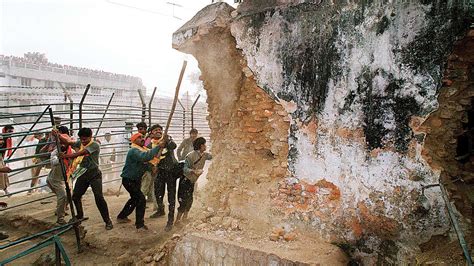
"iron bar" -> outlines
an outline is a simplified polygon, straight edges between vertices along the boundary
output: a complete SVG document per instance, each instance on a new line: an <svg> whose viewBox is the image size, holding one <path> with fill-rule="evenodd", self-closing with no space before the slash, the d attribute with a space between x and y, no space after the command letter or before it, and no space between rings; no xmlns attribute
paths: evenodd
<svg viewBox="0 0 474 266"><path fill-rule="evenodd" d="M462 249L468 265L471 266L473 265L472 259L466 242L464 238L463 233L458 223L450 202L449 199L447 192L445 189L444 185L440 182L440 186L443 198L446 204L448 211L449 216Z"/></svg>
<svg viewBox="0 0 474 266"><path fill-rule="evenodd" d="M7 197L25 192L26 192L36 189L42 188L48 186L45 184L43 185L32 187L25 189L20 190L13 192L3 195L0 196L0 198Z"/></svg>
<svg viewBox="0 0 474 266"><path fill-rule="evenodd" d="M22 171L20 170L25 170L38 167L40 166L44 166L45 165L50 164L49 159L46 161L41 162L43 163L36 164L29 166L22 167L13 169L12 170L10 173L13 172Z"/></svg>
<svg viewBox="0 0 474 266"><path fill-rule="evenodd" d="M84 101L90 88L90 84L87 84L85 91L81 99L79 106L79 128L82 128L82 109Z"/></svg>
<svg viewBox="0 0 474 266"><path fill-rule="evenodd" d="M71 189L70 189L66 170L63 159L59 158L59 156L62 152L61 153L61 148L60 141L58 137L53 135L54 140L55 138L57 155L59 160L62 175L65 186L67 199L69 203L72 217L76 217L74 207L72 202ZM74 227L76 238L78 252L82 251L81 250L80 235L79 228L76 224ZM52 110L50 107L49 112L52 126L54 127L55 123ZM86 95L90 86L89 84L86 89ZM83 99L82 101L81 99L81 105L82 103Z"/></svg>
<svg viewBox="0 0 474 266"><path fill-rule="evenodd" d="M102 119L101 119L98 127L96 132L94 136L94 138L95 140L97 136L101 127L108 110L111 103L113 99L115 93L112 93L112 94L105 110L103 114Z"/></svg>
<svg viewBox="0 0 474 266"><path fill-rule="evenodd" d="M149 122L149 127L151 127L152 123L152 110L151 112L152 105L155 95L157 88L158 87L154 87L154 89L149 102L148 106L148 110L149 116L148 114Z"/></svg>
<svg viewBox="0 0 474 266"><path fill-rule="evenodd" d="M36 120L30 128L29 131L31 131L36 125L50 107L50 105L48 105L48 106L41 114ZM23 136L22 138L17 145L17 146L8 157L7 159L10 159L21 144L24 140L26 137L27 136Z"/></svg>
<svg viewBox="0 0 474 266"><path fill-rule="evenodd" d="M141 90L139 89L138 88L138 92L140 99L140 100L142 104L142 115L141 122L145 122L146 114L146 106L144 97ZM149 124L148 126L150 126Z"/></svg>
<svg viewBox="0 0 474 266"><path fill-rule="evenodd" d="M178 102L180 106L181 106L183 110L182 117L182 137L184 140L185 136L185 130L186 120L185 122L186 116L186 109L180 100L178 98Z"/></svg>
<svg viewBox="0 0 474 266"><path fill-rule="evenodd" d="M194 128L194 108L198 101L200 97L200 93L193 103L191 107L191 128Z"/></svg>
<svg viewBox="0 0 474 266"><path fill-rule="evenodd" d="M32 177L30 178L24 179L10 183L10 185L12 185L22 183L28 181L30 181L34 179L39 179L45 177L49 176L47 175L49 174L43 174L45 175L40 175L36 177Z"/></svg>
<svg viewBox="0 0 474 266"><path fill-rule="evenodd" d="M1 209L0 208L0 212L15 208L30 204L36 202L47 199L54 197L56 197L56 195L52 194L54 195L52 195L42 198L29 201L15 205L11 206Z"/></svg>

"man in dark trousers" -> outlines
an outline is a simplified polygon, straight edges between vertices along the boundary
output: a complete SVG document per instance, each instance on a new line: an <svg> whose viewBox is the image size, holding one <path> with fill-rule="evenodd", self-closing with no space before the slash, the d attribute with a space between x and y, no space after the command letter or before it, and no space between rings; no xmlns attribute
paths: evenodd
<svg viewBox="0 0 474 266"><path fill-rule="evenodd" d="M206 140L200 136L193 141L193 151L187 154L185 161L183 172L183 176L180 178L178 192L178 200L179 204L177 217L176 222L180 222L181 218L186 221L193 202L193 197L194 187L199 177L203 172L203 170L206 160L211 160L212 158L211 154L206 151Z"/></svg>
<svg viewBox="0 0 474 266"><path fill-rule="evenodd" d="M72 171L71 178L77 178L73 191L72 199L77 210L77 219L85 219L82 204L82 197L90 186L93 192L97 208L99 209L102 218L106 225L105 228L110 231L113 227L113 225L109 215L108 207L103 195L102 188L102 174L99 168L100 145L92 139L92 130L89 128L81 128L78 133L79 140L73 141L60 135L56 130L52 133L59 137L59 138L63 144L72 146L72 148L78 148L77 152L70 154L61 154L59 157L63 159L74 159L71 166Z"/></svg>
<svg viewBox="0 0 474 266"><path fill-rule="evenodd" d="M158 207L157 212L151 215L150 218L157 218L161 216L165 215L163 200L165 192L165 187L167 187L169 208L168 219L165 231L171 231L174 221L174 217L176 197L176 179L177 181L176 173L177 161L175 157L174 152L177 146L175 142L169 137L166 142L166 146L162 152L161 160L157 166L158 168L158 172L155 181L155 195L157 202ZM157 131L157 136L161 137L161 130Z"/></svg>
<svg viewBox="0 0 474 266"><path fill-rule="evenodd" d="M130 139L132 144L127 154L126 160L121 175L122 179L122 183L125 188L130 194L130 198L122 209L117 218L117 222L122 223L131 222L127 217L135 210L136 214L136 220L135 225L138 230L148 230L147 226L144 223L144 217L146 204L145 197L141 191L141 179L148 167L145 163L153 159L158 153L161 148L165 146L166 142L162 140L157 146L150 150L144 147L144 139L142 133L135 133Z"/></svg>

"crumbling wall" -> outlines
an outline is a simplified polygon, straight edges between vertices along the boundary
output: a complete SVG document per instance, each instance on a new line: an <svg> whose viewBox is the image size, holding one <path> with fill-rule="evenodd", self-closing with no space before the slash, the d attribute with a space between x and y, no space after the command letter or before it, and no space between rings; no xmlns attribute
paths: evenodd
<svg viewBox="0 0 474 266"><path fill-rule="evenodd" d="M250 191L245 201L225 199L221 202L238 209L256 205L249 198L258 199L258 205L271 209L291 221L305 224L308 230L318 230L331 241L349 243L360 250L370 252L376 250L390 261L405 260L419 250L417 245L429 240L432 236L446 231L449 225L439 190L431 189L422 194L422 186L437 182L441 171L428 163L422 153L425 143L424 135L412 129L438 108L438 95L445 63L455 40L464 35L468 26L467 6L457 1L392 2L384 3L349 2L336 4L332 1L245 1L236 12L224 4L209 5L174 34L173 45L179 50L193 54L198 59L203 75L204 84L209 96L210 120L214 153L219 156L209 174L212 184L220 183L220 193L237 190ZM215 109L217 93L218 82L225 82L226 66L231 60L235 66L232 75L241 77L238 93L243 93L251 87L251 92L262 89L266 93L262 96L272 102L274 108L284 108L290 119L279 110L273 113L275 119L264 120L259 126L267 127L274 123L290 122L287 178L281 180L286 165L285 150L281 148L278 156L265 162L263 153L232 150L233 144L254 146L252 142L267 143L263 150L286 138L281 130L276 139L267 139L270 131L251 132L242 121L255 119L255 113L241 113L240 107L251 106L240 97L232 100L232 108L227 108L231 120L218 120ZM260 191L250 180L258 178L269 172L270 165L276 167L281 174L270 176L280 178L279 185L271 186L270 193L262 193L257 197L252 193ZM229 167L228 160L246 163ZM255 136L247 144L244 135ZM209 65L218 67L212 75Z"/></svg>
<svg viewBox="0 0 474 266"><path fill-rule="evenodd" d="M173 45L178 50L193 54L198 61L204 86L207 92L209 119L211 134L213 161L207 176L209 181L206 190L206 203L225 214L245 218L266 219L266 215L254 215L258 213L262 214L270 210L268 198L268 187L273 186L287 175L287 168L289 121L286 111L256 84L254 77L240 51L236 49L235 39L230 33L229 23L231 7L225 4L205 7L195 18L183 26L174 37Z"/></svg>

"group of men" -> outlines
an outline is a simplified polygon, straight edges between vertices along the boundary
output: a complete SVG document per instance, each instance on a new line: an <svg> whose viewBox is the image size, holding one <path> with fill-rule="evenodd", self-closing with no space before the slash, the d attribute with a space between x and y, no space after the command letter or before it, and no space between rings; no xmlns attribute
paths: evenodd
<svg viewBox="0 0 474 266"><path fill-rule="evenodd" d="M165 189L168 194L168 218L165 230L168 231L172 229L175 218L176 183L179 178L178 197L179 206L176 222L187 219L187 215L191 207L192 203L194 185L201 173L206 160L210 160L212 156L206 152L206 140L201 137L197 137L198 133L196 129L190 130L190 137L184 140L178 148L178 158L181 162L176 159L174 152L177 146L170 136L163 136L163 128L159 125L153 125L147 132L147 125L143 122L137 125L138 132L131 136L131 147L127 154L122 174L122 184L130 194L130 198L118 216L117 221L121 223L126 223L131 221L128 217L135 209L136 217L135 225L138 230L148 230L144 222L144 217L146 201L145 195L155 203L155 212L149 218L157 218L165 215L164 201ZM198 160L193 156L194 152L199 154Z"/></svg>
<svg viewBox="0 0 474 266"><path fill-rule="evenodd" d="M194 185L201 174L206 160L213 158L206 151L206 139L197 136L198 132L194 128L190 133L190 137L182 142L178 149L178 158L185 160L179 163L174 154L177 146L170 136L163 136L163 128L159 125L152 126L148 132L146 123L137 124L138 132L132 135L130 139L131 144L125 160L125 164L121 173L122 185L130 194L130 198L116 218L118 223L127 223L131 221L128 217L134 210L136 215L135 225L138 230L149 230L144 221L146 202L146 197L154 203L155 211L149 218L157 218L165 215L164 198L166 189L168 194L168 219L165 229L167 231L171 230L175 221L175 205L177 193L179 205L176 223L186 219L192 204ZM57 223L62 224L67 223L64 219L67 204L66 197L65 184L61 170L61 159L68 170L67 177L75 180L72 197L77 213L75 219L85 220L81 199L88 187L92 188L97 207L108 231L114 227L110 218L107 204L102 193L102 174L99 167L100 144L92 138L92 131L88 128L81 128L78 133L79 139L74 141L69 135L67 127L61 126L51 134L60 141L60 153L53 149L51 153L51 170L47 179L47 184L57 196L57 205L56 209ZM179 188L176 192L176 181L179 180Z"/></svg>
<svg viewBox="0 0 474 266"><path fill-rule="evenodd" d="M198 132L195 128L190 131L190 137L184 140L178 147L171 137L163 135L163 129L159 124L154 125L148 130L146 123L142 122L136 125L138 132L132 135L130 139L131 144L125 160L125 164L121 173L122 185L130 194L130 198L116 218L118 223L127 223L131 221L128 217L134 210L136 215L135 225L138 231L148 229L144 222L146 202L152 202L154 212L149 218L157 218L165 216L164 196L166 190L168 194L168 218L165 230L170 231L175 223L176 194L178 198L178 213L176 217L176 223L186 220L193 201L194 186L202 172L206 160L210 160L212 156L206 152L206 140L198 136ZM78 132L78 139L74 140L66 126L59 126L60 122L48 136L41 134L35 134L35 164L41 164L32 169L31 188L37 185L39 173L44 166L44 162L50 159L50 171L46 180L48 187L56 194L57 202L55 214L58 224L67 224L65 218L67 206L66 186L62 166L66 171L67 181L76 180L72 193L72 199L77 213L73 219L86 220L82 205L82 197L90 186L94 195L96 205L108 231L114 227L109 214L108 206L102 192L102 173L99 167L100 157L100 143L94 139L91 128L81 128ZM12 170L3 163L3 157L9 154L10 149L0 155L0 188L6 190L8 186L8 178L6 174ZM0 138L0 147L9 149L13 146L4 138ZM12 133L14 128L5 128L3 133ZM55 144L57 139L59 147L59 153ZM174 155L176 149L178 161ZM177 180L180 186L176 189Z"/></svg>

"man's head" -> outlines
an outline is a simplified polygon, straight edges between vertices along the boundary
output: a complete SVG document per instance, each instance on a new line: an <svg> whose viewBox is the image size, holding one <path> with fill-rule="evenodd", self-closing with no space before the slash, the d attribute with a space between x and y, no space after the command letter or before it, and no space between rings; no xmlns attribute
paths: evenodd
<svg viewBox="0 0 474 266"><path fill-rule="evenodd" d="M80 137L81 144L85 146L85 145L89 144L92 138L92 130L89 128L81 128L78 133L79 139Z"/></svg>
<svg viewBox="0 0 474 266"><path fill-rule="evenodd" d="M13 133L14 131L14 127L11 125L6 125L3 129L3 133Z"/></svg>
<svg viewBox="0 0 474 266"><path fill-rule="evenodd" d="M206 140L202 137L198 137L200 138L196 138L193 142L193 146L194 150L201 151L199 152L204 152L206 149Z"/></svg>
<svg viewBox="0 0 474 266"><path fill-rule="evenodd" d="M58 129L59 133L69 135L69 129L65 126L59 126Z"/></svg>
<svg viewBox="0 0 474 266"><path fill-rule="evenodd" d="M146 135L147 131L147 124L144 122L139 122L141 123L137 123L136 126L137 129L139 133L143 134L141 135Z"/></svg>
<svg viewBox="0 0 474 266"><path fill-rule="evenodd" d="M157 124L154 125L150 128L151 136L153 139L160 139L162 136L162 131L163 129L161 125Z"/></svg>
<svg viewBox="0 0 474 266"><path fill-rule="evenodd" d="M198 134L198 130L194 128L192 129L191 129L189 133L191 138L193 141L197 138Z"/></svg>
<svg viewBox="0 0 474 266"><path fill-rule="evenodd" d="M107 142L110 142L112 135L111 137L111 133L107 132L108 133L105 133L104 137Z"/></svg>
<svg viewBox="0 0 474 266"><path fill-rule="evenodd" d="M135 133L130 139L130 141L134 144L141 146L143 146L145 141L142 134L140 133Z"/></svg>

